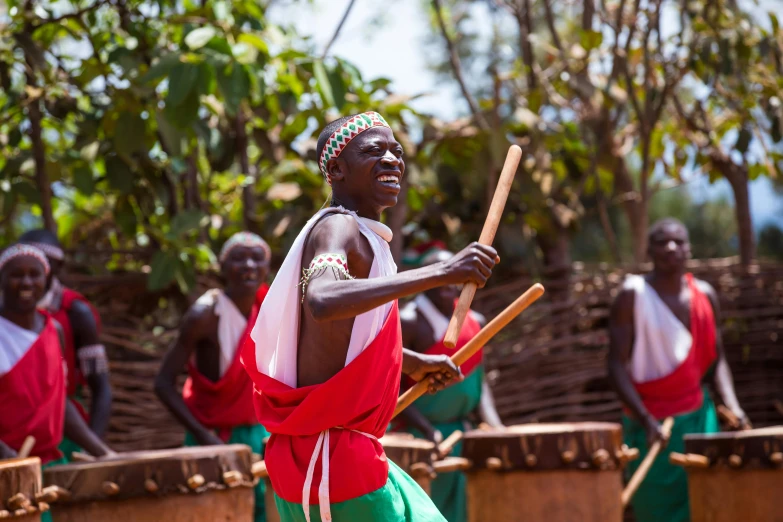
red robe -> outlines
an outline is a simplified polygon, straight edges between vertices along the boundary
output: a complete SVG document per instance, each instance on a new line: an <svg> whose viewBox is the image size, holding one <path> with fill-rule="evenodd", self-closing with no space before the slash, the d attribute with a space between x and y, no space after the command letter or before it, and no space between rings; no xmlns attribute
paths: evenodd
<svg viewBox="0 0 783 522"><path fill-rule="evenodd" d="M253 403L253 382L242 367L241 358L243 345L249 337L262 303L267 294L269 287L265 283L259 289L244 332L232 363L224 375L217 381L212 381L199 372L193 362L189 362L187 368L189 376L183 388L183 399L191 412L201 424L211 429L216 429L225 442L230 436L230 430L237 426L258 424Z"/></svg>
<svg viewBox="0 0 783 522"><path fill-rule="evenodd" d="M656 380L634 384L647 410L654 416L659 419L694 411L701 407L703 400L702 379L717 358L716 345L716 325L713 310L709 299L698 287L692 274L687 274L686 278L691 294L690 329L693 341L688 357L672 373Z"/></svg>
<svg viewBox="0 0 783 522"><path fill-rule="evenodd" d="M35 437L35 443L31 455L40 457L43 464L62 457L58 447L63 437L65 410L65 378L63 360L58 333L54 322L49 314L41 312L46 315L45 326L38 337L25 354L7 373L0 378L0 402L3 406L3 412L0 416L0 440L18 452L28 435Z"/></svg>
<svg viewBox="0 0 783 522"><path fill-rule="evenodd" d="M259 422L272 434L265 452L265 459L274 490L278 496L289 502L300 503L308 465L320 433L330 429L330 457L329 488L330 502L335 503L359 497L383 487L388 479L388 465L382 445L377 441L350 430L360 431L379 438L383 435L396 407L402 366L402 338L398 308L395 302L379 334L359 356L323 384L294 388L259 372L256 365L254 342L249 338L243 349L243 364L255 384L254 402ZM316 478L310 489L310 503L317 506L319 482ZM321 477L321 458L316 463L314 477Z"/></svg>

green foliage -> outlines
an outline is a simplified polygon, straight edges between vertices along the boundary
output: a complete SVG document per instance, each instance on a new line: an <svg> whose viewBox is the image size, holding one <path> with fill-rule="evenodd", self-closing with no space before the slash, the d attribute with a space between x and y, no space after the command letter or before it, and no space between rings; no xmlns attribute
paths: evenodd
<svg viewBox="0 0 783 522"><path fill-rule="evenodd" d="M403 128L403 112L412 115L404 101L389 99L388 80L365 81L354 66L339 58L320 59L305 39L265 19L266 2L259 0L156 1L86 2L79 0L33 3L11 0L8 5L9 23L0 27L0 184L5 240L10 242L20 230L7 226L42 212L40 186L34 176L35 159L30 128L30 103L39 105L48 181L57 183L52 207L61 238L68 247L88 242L101 248L135 251L135 256L114 256L110 269L149 270L149 287L155 291L176 283L184 293L194 288L196 272L214 265L216 250L229 234L248 228L263 234L274 247L287 247L296 232L328 196L314 160L315 137L328 118L379 108L394 127ZM25 61L33 64L31 75L25 75ZM253 207L244 208L243 195L248 195Z"/></svg>

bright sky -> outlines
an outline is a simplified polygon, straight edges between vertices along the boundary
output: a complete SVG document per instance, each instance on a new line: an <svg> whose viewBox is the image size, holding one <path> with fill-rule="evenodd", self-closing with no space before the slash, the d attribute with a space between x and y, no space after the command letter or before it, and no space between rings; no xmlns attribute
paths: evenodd
<svg viewBox="0 0 783 522"><path fill-rule="evenodd" d="M411 95L429 93L413 103L416 108L447 120L467 113L467 107L453 83L440 81L428 67L427 54L443 52L442 47L430 45L430 32L425 0L357 0L355 5L338 39L329 52L349 60L361 70L365 78L386 77L394 81L394 92ZM324 49L350 0L314 0L312 7L302 8L303 2L278 2L271 8L270 15L273 21L287 25L293 24L301 34L312 36L317 49ZM764 179L751 183L751 205L756 229L774 218L783 227L783 199L774 192L769 181ZM731 199L731 189L725 181L710 185L705 177L690 184L690 190L697 199L725 196ZM783 17L783 3L778 0L761 0L758 12L773 8Z"/></svg>

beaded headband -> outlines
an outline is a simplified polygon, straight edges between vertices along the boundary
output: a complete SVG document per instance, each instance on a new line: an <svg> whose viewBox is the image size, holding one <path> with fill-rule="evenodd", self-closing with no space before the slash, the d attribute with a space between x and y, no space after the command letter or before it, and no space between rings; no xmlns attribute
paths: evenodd
<svg viewBox="0 0 783 522"><path fill-rule="evenodd" d="M374 127L384 127L391 128L382 116L376 112L370 111L354 116L348 120L331 134L325 143L320 157L319 166L322 173L330 184L327 174L326 164L329 160L338 157L350 141L361 133Z"/></svg>
<svg viewBox="0 0 783 522"><path fill-rule="evenodd" d="M11 260L21 257L31 257L40 262L43 266L45 274L47 277L50 271L50 266L46 258L46 255L39 249L33 246L25 244L15 244L5 250L0 256L0 273Z"/></svg>
<svg viewBox="0 0 783 522"><path fill-rule="evenodd" d="M37 248L43 252L46 256L52 259L60 261L64 260L65 255L63 249L57 246L39 242L28 242L28 244Z"/></svg>
<svg viewBox="0 0 783 522"><path fill-rule="evenodd" d="M253 247L260 247L264 249L265 253L266 261L271 261L271 250L267 243L259 235L249 232L242 231L234 234L226 241L221 249L219 256L220 263L223 263L228 256L231 250L238 246Z"/></svg>

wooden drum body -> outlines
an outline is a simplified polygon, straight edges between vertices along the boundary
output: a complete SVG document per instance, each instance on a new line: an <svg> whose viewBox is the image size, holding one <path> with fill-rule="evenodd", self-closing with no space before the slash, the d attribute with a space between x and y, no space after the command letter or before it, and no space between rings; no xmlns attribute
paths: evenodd
<svg viewBox="0 0 783 522"><path fill-rule="evenodd" d="M40 513L49 509L48 503L42 492L41 467L41 462L38 457L0 460L0 518L9 518L16 522L35 522L40 521Z"/></svg>
<svg viewBox="0 0 783 522"><path fill-rule="evenodd" d="M253 522L254 500L251 449L243 445L225 445L127 453L114 460L77 463L54 467L44 470L44 485L60 487L62 491L53 510L53 517L58 522L102 522L106 521L139 522L159 521L166 522Z"/></svg>
<svg viewBox="0 0 783 522"><path fill-rule="evenodd" d="M687 468L692 522L727 522L746 521L783 522L783 502L780 497L783 492L783 426L761 429L705 435L685 435L685 455L672 455L672 462L683 465Z"/></svg>
<svg viewBox="0 0 783 522"><path fill-rule="evenodd" d="M621 522L623 515L621 500L623 485L622 468L627 456L622 446L622 430L620 425L607 423L564 423L560 424L535 424L512 426L502 430L483 431L477 430L466 433L463 442L463 456L473 464L467 472L468 518L469 522L480 522L492 520L518 520L528 522Z"/></svg>
<svg viewBox="0 0 783 522"><path fill-rule="evenodd" d="M429 496L431 492L431 482L436 475L433 465L436 454L436 446L432 441L414 438L411 434L399 433L388 433L379 440L384 448L387 458L393 462L414 479Z"/></svg>

